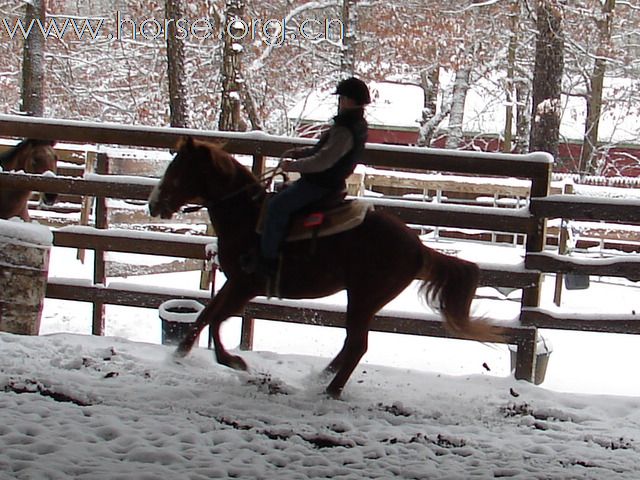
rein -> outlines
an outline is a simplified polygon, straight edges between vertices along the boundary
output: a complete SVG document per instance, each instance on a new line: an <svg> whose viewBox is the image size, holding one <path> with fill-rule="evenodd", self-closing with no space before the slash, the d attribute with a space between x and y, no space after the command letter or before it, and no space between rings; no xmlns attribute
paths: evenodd
<svg viewBox="0 0 640 480"><path fill-rule="evenodd" d="M263 196L266 190L271 183L277 176L282 175L285 181L289 178L279 165L274 168L267 171L258 178L258 184L249 184L239 189L225 195L216 201L201 205L197 205L183 208L181 213L193 213L205 208L214 208L255 187L260 187L260 191L251 198L255 200L261 196Z"/></svg>

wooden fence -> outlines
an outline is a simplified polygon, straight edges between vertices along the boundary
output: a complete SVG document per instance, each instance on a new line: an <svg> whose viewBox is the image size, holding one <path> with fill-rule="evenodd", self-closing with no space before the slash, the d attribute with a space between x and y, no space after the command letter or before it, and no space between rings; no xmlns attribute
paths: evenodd
<svg viewBox="0 0 640 480"><path fill-rule="evenodd" d="M567 257L544 252L547 218L605 221L640 224L640 202L582 198L578 203L573 195L549 195L552 159L546 154L512 155L368 145L364 164L380 168L422 170L525 179L530 182L529 208L515 209L447 205L373 198L376 208L393 212L409 224L480 229L526 235L526 254L523 268L497 265L482 265L481 284L523 289L520 321L509 325L507 342L518 346L516 378L533 379L535 371L537 328L549 328L626 333L640 333L640 325L635 315L593 316L553 313L540 308L541 273L563 272L625 277L635 281L640 279L640 260L638 256L626 256L601 262L578 262ZM167 293L145 286L107 284L104 266L104 251L121 251L205 259L206 245L215 239L110 230L106 224L106 198L145 200L154 181L147 179L120 178L98 174L86 179L0 173L0 188L28 188L41 191L91 196L97 198L95 227L68 227L54 231L54 245L96 250L93 283L83 286L61 278L49 278L47 297L92 302L94 306L93 332L100 335L104 330L103 304L115 304L157 308L162 301L170 297L209 298L206 290ZM270 136L259 133L246 134L52 121L0 115L0 136L19 136L69 141L172 148L182 134L189 134L202 139L225 141L229 152L253 155L253 171L262 171L266 156L278 157L288 148L309 143L304 140ZM242 347L251 348L254 318L333 326L343 325L343 313L318 304L257 300L253 301L243 313ZM435 315L377 315L373 329L379 331L448 337Z"/></svg>

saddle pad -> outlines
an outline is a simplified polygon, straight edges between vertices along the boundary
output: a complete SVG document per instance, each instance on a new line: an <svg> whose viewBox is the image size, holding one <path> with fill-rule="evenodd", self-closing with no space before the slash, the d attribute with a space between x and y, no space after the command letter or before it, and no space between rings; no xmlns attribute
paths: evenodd
<svg viewBox="0 0 640 480"><path fill-rule="evenodd" d="M364 220L368 212L373 209L373 205L355 200L351 200L344 203L335 208L321 212L324 214L324 222L318 227L308 227L304 225L305 220L310 214L298 215L294 215L292 219L286 241L296 241L337 234L354 228L360 225ZM262 232L264 215L261 215L258 225L258 233Z"/></svg>

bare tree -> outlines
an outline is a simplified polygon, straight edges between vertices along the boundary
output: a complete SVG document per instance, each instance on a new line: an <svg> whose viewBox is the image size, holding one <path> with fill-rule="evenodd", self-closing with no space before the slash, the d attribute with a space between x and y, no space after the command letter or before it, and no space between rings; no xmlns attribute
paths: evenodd
<svg viewBox="0 0 640 480"><path fill-rule="evenodd" d="M224 131L244 131L246 127L241 116L241 95L243 79L241 72L241 64L244 48L242 40L246 34L247 25L244 21L245 4L244 0L226 0L225 9L223 58L221 67L222 89L221 107L218 128Z"/></svg>
<svg viewBox="0 0 640 480"><path fill-rule="evenodd" d="M596 161L595 154L597 146L599 133L599 126L602 109L604 79L607 67L607 59L611 49L612 21L617 0L605 0L602 6L601 15L597 15L596 22L598 34L597 39L596 56L591 76L587 83L587 109L584 138L579 165L580 171L589 174L596 174Z"/></svg>
<svg viewBox="0 0 640 480"><path fill-rule="evenodd" d="M173 127L188 127L187 93L184 63L185 63L185 56L184 39L178 36L175 22L184 16L181 0L166 0L165 5L165 16L168 26L166 34L167 44L167 74L169 98L170 124Z"/></svg>
<svg viewBox="0 0 640 480"><path fill-rule="evenodd" d="M449 113L450 109L450 103L448 104L449 108L444 107L445 103L443 99L443 106L438 115L437 108L437 98L440 87L439 75L440 69L437 65L427 70L420 71L420 84L424 92L424 101L418 137L418 146L428 146L430 145L438 125Z"/></svg>
<svg viewBox="0 0 640 480"><path fill-rule="evenodd" d="M22 73L21 110L29 115L38 116L44 116L45 86L44 63L45 39L39 28L32 28L30 33L24 40L23 60ZM24 23L26 27L39 20L44 26L46 13L46 0L32 0L25 3L25 8Z"/></svg>
<svg viewBox="0 0 640 480"><path fill-rule="evenodd" d="M461 66L456 72L453 88L451 108L449 118L449 125L446 143L446 148L450 148L454 149L459 147L463 139L463 129L464 111L467 95L470 85L471 68L466 66Z"/></svg>
<svg viewBox="0 0 640 480"><path fill-rule="evenodd" d="M532 125L530 137L530 150L550 152L556 159L558 154L560 119L560 101L564 56L563 51L564 45L563 21L560 0L537 0L536 12L537 18L537 34L534 73L532 89Z"/></svg>
<svg viewBox="0 0 640 480"><path fill-rule="evenodd" d="M514 108L516 102L515 85L516 58L517 54L520 19L518 2L512 2L509 14L510 18L509 40L507 52L507 64L505 84L505 124L504 131L503 152L512 152Z"/></svg>
<svg viewBox="0 0 640 480"><path fill-rule="evenodd" d="M510 0L510 4L506 10L505 29L508 39L506 46L506 76L504 84L505 98L505 119L503 151L508 152L524 153L528 151L530 128L531 108L530 104L531 82L531 77L528 73L530 66L526 64L533 52L530 43L528 24L530 20L530 15L526 0Z"/></svg>
<svg viewBox="0 0 640 480"><path fill-rule="evenodd" d="M531 117L531 83L525 79L521 79L515 82L516 114L516 136L513 151L516 153L527 153L529 149Z"/></svg>
<svg viewBox="0 0 640 480"><path fill-rule="evenodd" d="M340 72L343 77L349 77L354 75L356 70L356 48L358 21L357 18L357 0L343 0L342 5L342 11L341 15L344 28L340 59Z"/></svg>

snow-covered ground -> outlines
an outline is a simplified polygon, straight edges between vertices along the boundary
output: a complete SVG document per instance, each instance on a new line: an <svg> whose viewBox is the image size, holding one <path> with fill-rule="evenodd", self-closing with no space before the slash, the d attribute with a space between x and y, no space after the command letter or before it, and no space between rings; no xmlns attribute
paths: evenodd
<svg viewBox="0 0 640 480"><path fill-rule="evenodd" d="M253 372L240 373L212 364L210 354L201 348L179 364L172 361L170 348L113 337L104 338L63 334L24 338L4 334L0 336L0 377L6 392L0 396L0 478L41 479L159 479L263 478L284 479L331 478L379 478L463 479L472 478L551 478L636 479L639 454L640 401L635 398L562 394L506 378L477 375L460 377L368 364L360 366L341 401L325 398L319 373L326 361L318 357L265 352L245 352Z"/></svg>
<svg viewBox="0 0 640 480"><path fill-rule="evenodd" d="M540 387L514 380L509 373L509 352L506 346L483 345L472 342L372 333L369 351L346 387L342 400L330 400L322 392L327 383L320 372L341 345L344 333L338 329L258 321L253 352L242 352L252 370L242 374L217 365L206 348L199 348L179 363L172 360L172 348L160 345L160 323L156 311L107 306L107 337L90 337L90 308L86 304L46 300L40 337L0 334L0 471L0 479L85 479L324 478L618 478L635 478L640 454L640 389L636 369L640 359L640 338L631 336L544 331L554 347L544 383ZM623 311L639 303L638 287L594 281L588 290L565 292L563 304L574 309ZM75 260L75 250L54 248L51 260L51 275L89 278L90 257L84 266ZM507 317L518 310L518 301L486 299L476 302L476 313ZM147 276L148 283L196 288L198 274L188 272ZM229 347L239 344L239 321L231 319L223 331ZM420 309L414 292L408 291L393 303L392 308ZM553 277L544 284L543 298L551 299ZM497 254L503 260L516 250L508 247ZM481 296L496 296L492 289L482 289ZM486 261L493 261L487 252L480 252ZM342 302L340 295L327 301Z"/></svg>

